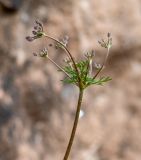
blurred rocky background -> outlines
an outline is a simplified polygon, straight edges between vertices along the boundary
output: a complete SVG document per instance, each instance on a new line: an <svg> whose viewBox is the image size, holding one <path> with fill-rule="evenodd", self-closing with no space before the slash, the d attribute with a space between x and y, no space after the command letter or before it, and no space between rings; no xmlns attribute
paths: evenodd
<svg viewBox="0 0 141 160"><path fill-rule="evenodd" d="M70 134L74 118L76 102L78 95L77 88L70 85L62 84L61 79L65 76L57 72L55 67L45 60L33 56L32 52L38 51L52 42L44 39L30 43L26 42L25 37L31 33L35 18L41 20L44 24L47 33L58 38L68 35L71 38L68 45L74 57L78 59L83 57L83 53L92 49L96 50L96 61L101 63L107 50L101 48L97 42L101 37L105 37L107 32L111 32L113 39L113 46L108 61L107 66L102 74L111 76L113 80L104 86L94 86L86 90L82 108L85 113L83 117L80 119L79 124L70 158L72 160L141 160L141 52L141 0L121 0L117 1L111 0L100 0L98 1L90 0L5 0L0 0L0 160L62 160ZM50 56L58 63L63 64L62 59L66 57L63 51L51 49Z"/></svg>

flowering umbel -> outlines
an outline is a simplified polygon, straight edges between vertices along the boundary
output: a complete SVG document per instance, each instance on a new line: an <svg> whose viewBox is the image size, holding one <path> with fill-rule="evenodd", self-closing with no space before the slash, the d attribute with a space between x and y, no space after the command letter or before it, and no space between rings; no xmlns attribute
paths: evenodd
<svg viewBox="0 0 141 160"><path fill-rule="evenodd" d="M42 49L39 53L35 53L34 51L33 55L36 56L46 58L48 58L48 50L49 49L46 48Z"/></svg>
<svg viewBox="0 0 141 160"><path fill-rule="evenodd" d="M26 39L27 40L30 42L31 42L36 39L41 38L44 34L43 28L43 24L40 22L36 20L35 23L35 25L32 32L33 35L31 36L27 36Z"/></svg>
<svg viewBox="0 0 141 160"><path fill-rule="evenodd" d="M36 39L40 38L43 36L50 39L54 41L56 45L55 46L60 48L66 51L67 55L67 57L65 60L65 66L62 67L55 63L53 59L49 57L47 48L43 49L40 53L34 53L34 56L43 57L41 58L46 58L49 60L59 68L59 72L60 71L64 72L67 77L63 80L65 83L69 83L74 84L79 87L83 89L93 84L102 85L103 83L108 81L112 79L109 77L104 77L96 78L104 67L106 61L109 54L109 49L110 49L112 45L112 40L111 35L109 32L107 35L107 40L102 39L99 43L101 46L107 49L108 49L104 63L102 65L98 64L95 62L93 62L93 57L95 56L95 52L93 50L84 54L85 58L85 59L78 62L75 62L75 61L67 47L68 40L68 36L65 36L63 39L59 40L56 39L46 34L44 31L42 23L38 21L35 21L35 26L32 28L34 28L32 32L33 36L29 36L25 38L29 41L32 41ZM94 74L92 77L93 71L93 65L96 69Z"/></svg>
<svg viewBox="0 0 141 160"><path fill-rule="evenodd" d="M74 123L73 126L69 142L64 156L63 160L68 160L75 134L79 118L80 113L84 90L89 86L94 84L97 85L101 85L111 80L112 79L108 76L101 77L97 77L104 67L107 60L107 58L109 54L109 49L110 49L112 45L112 40L111 35L109 32L107 35L107 40L102 39L99 43L101 46L107 49L107 53L105 57L104 62L100 65L93 61L94 55L95 57L95 53L93 50L89 52L88 52L84 55L85 57L84 59L77 62L76 62L68 48L67 49L68 38L67 36L61 40L57 40L56 38L50 36L44 32L42 23L38 21L35 21L36 25L34 27L34 31L33 29L32 34L34 35L26 37L27 40L31 42L32 41L39 38L44 37L54 41L55 43L55 47L59 48L64 50L67 56L65 60L64 59L65 65L62 67L59 65L49 56L47 47L43 49L38 53L34 53L34 56L45 58L55 65L58 69L64 73L65 73L66 77L62 80L63 82L76 85L79 89L79 94L77 106ZM92 69L94 67L93 66L96 68L93 73ZM49 44L49 48L50 47L54 46L51 44Z"/></svg>
<svg viewBox="0 0 141 160"><path fill-rule="evenodd" d="M97 42L102 46L100 47L102 47L110 49L112 46L112 42L111 33L107 33L107 41L103 39L100 39L102 40Z"/></svg>

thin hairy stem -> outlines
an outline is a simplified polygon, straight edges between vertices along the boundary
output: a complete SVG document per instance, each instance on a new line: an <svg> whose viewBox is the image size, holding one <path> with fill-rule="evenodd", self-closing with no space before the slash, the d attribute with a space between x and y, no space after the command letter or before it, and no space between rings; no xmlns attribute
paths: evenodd
<svg viewBox="0 0 141 160"><path fill-rule="evenodd" d="M77 108L75 118L72 130L68 145L64 156L63 160L68 160L68 159L71 149L75 135L77 127L78 124L80 111L82 102L83 94L84 91L81 89L80 88L78 101Z"/></svg>
<svg viewBox="0 0 141 160"><path fill-rule="evenodd" d="M47 59L48 59L58 68L63 72L71 79L71 78L67 72L54 61L48 56Z"/></svg>
<svg viewBox="0 0 141 160"><path fill-rule="evenodd" d="M104 61L101 67L94 76L93 79L95 79L103 69L106 63L109 53L109 47L107 50L107 53Z"/></svg>
<svg viewBox="0 0 141 160"><path fill-rule="evenodd" d="M61 45L65 50L68 56L70 57L76 71L78 75L79 85L80 88L82 88L81 84L81 80L78 69L75 62L73 57L72 56L70 52L65 45L58 40L48 35L47 36L44 32L44 36L50 39L51 39Z"/></svg>

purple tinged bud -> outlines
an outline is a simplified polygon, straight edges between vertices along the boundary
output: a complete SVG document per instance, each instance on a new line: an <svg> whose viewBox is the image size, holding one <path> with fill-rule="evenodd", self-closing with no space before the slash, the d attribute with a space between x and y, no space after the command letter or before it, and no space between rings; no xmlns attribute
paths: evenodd
<svg viewBox="0 0 141 160"><path fill-rule="evenodd" d="M102 42L100 41L97 42L100 44L102 44Z"/></svg>
<svg viewBox="0 0 141 160"><path fill-rule="evenodd" d="M37 56L37 53L34 52L33 55L36 56Z"/></svg>
<svg viewBox="0 0 141 160"><path fill-rule="evenodd" d="M38 31L37 29L38 32L42 31L42 27L38 27Z"/></svg>
<svg viewBox="0 0 141 160"><path fill-rule="evenodd" d="M34 23L39 24L39 21L37 20L34 21L36 22Z"/></svg>
<svg viewBox="0 0 141 160"><path fill-rule="evenodd" d="M34 30L32 32L33 36L27 36L26 39L27 41L31 42L36 39L40 38L44 35L43 30L43 26L39 21L35 21L36 25L34 26Z"/></svg>
<svg viewBox="0 0 141 160"><path fill-rule="evenodd" d="M35 20L35 24L36 23L33 28L34 28L34 30L38 32L43 31L43 27L42 23L37 20Z"/></svg>
<svg viewBox="0 0 141 160"><path fill-rule="evenodd" d="M38 26L34 26L34 29L37 30L38 30Z"/></svg>
<svg viewBox="0 0 141 160"><path fill-rule="evenodd" d="M107 35L108 39L109 38L111 37L111 33L108 32Z"/></svg>
<svg viewBox="0 0 141 160"><path fill-rule="evenodd" d="M33 30L33 32L32 30L33 35L37 35L37 32Z"/></svg>
<svg viewBox="0 0 141 160"><path fill-rule="evenodd" d="M27 41L31 42L35 39L33 37L27 36L26 39Z"/></svg>
<svg viewBox="0 0 141 160"><path fill-rule="evenodd" d="M93 49L90 54L92 58L93 57L95 56L95 51Z"/></svg>
<svg viewBox="0 0 141 160"><path fill-rule="evenodd" d="M50 43L49 46L50 47L52 47L54 45Z"/></svg>
<svg viewBox="0 0 141 160"><path fill-rule="evenodd" d="M37 20L35 20L35 23L41 27L43 26L42 23Z"/></svg>
<svg viewBox="0 0 141 160"><path fill-rule="evenodd" d="M40 21L38 25L41 27L43 26L41 22Z"/></svg>

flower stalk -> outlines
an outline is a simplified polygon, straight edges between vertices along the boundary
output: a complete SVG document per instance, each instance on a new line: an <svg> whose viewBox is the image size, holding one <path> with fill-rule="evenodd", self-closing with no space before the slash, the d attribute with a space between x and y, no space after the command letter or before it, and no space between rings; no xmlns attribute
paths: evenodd
<svg viewBox="0 0 141 160"><path fill-rule="evenodd" d="M111 49L107 48L107 53L103 63L101 67L100 68L93 77L93 79L95 79L103 69L106 63L108 58L109 52L109 50Z"/></svg>
<svg viewBox="0 0 141 160"><path fill-rule="evenodd" d="M81 107L83 96L84 91L85 90L81 89L79 91L79 96L77 106L76 115L75 113L75 118L72 130L68 145L64 156L63 160L68 160L69 155L71 150L75 135L78 123L79 119L79 118Z"/></svg>
<svg viewBox="0 0 141 160"><path fill-rule="evenodd" d="M56 44L58 44L65 50L67 54L70 58L73 64L78 76L79 83L78 84L81 89L82 87L82 85L81 80L79 74L79 72L74 59L72 56L72 55L66 46L67 45L65 45L61 42L53 37L50 36L44 33L44 37L51 39L56 42L58 43Z"/></svg>

